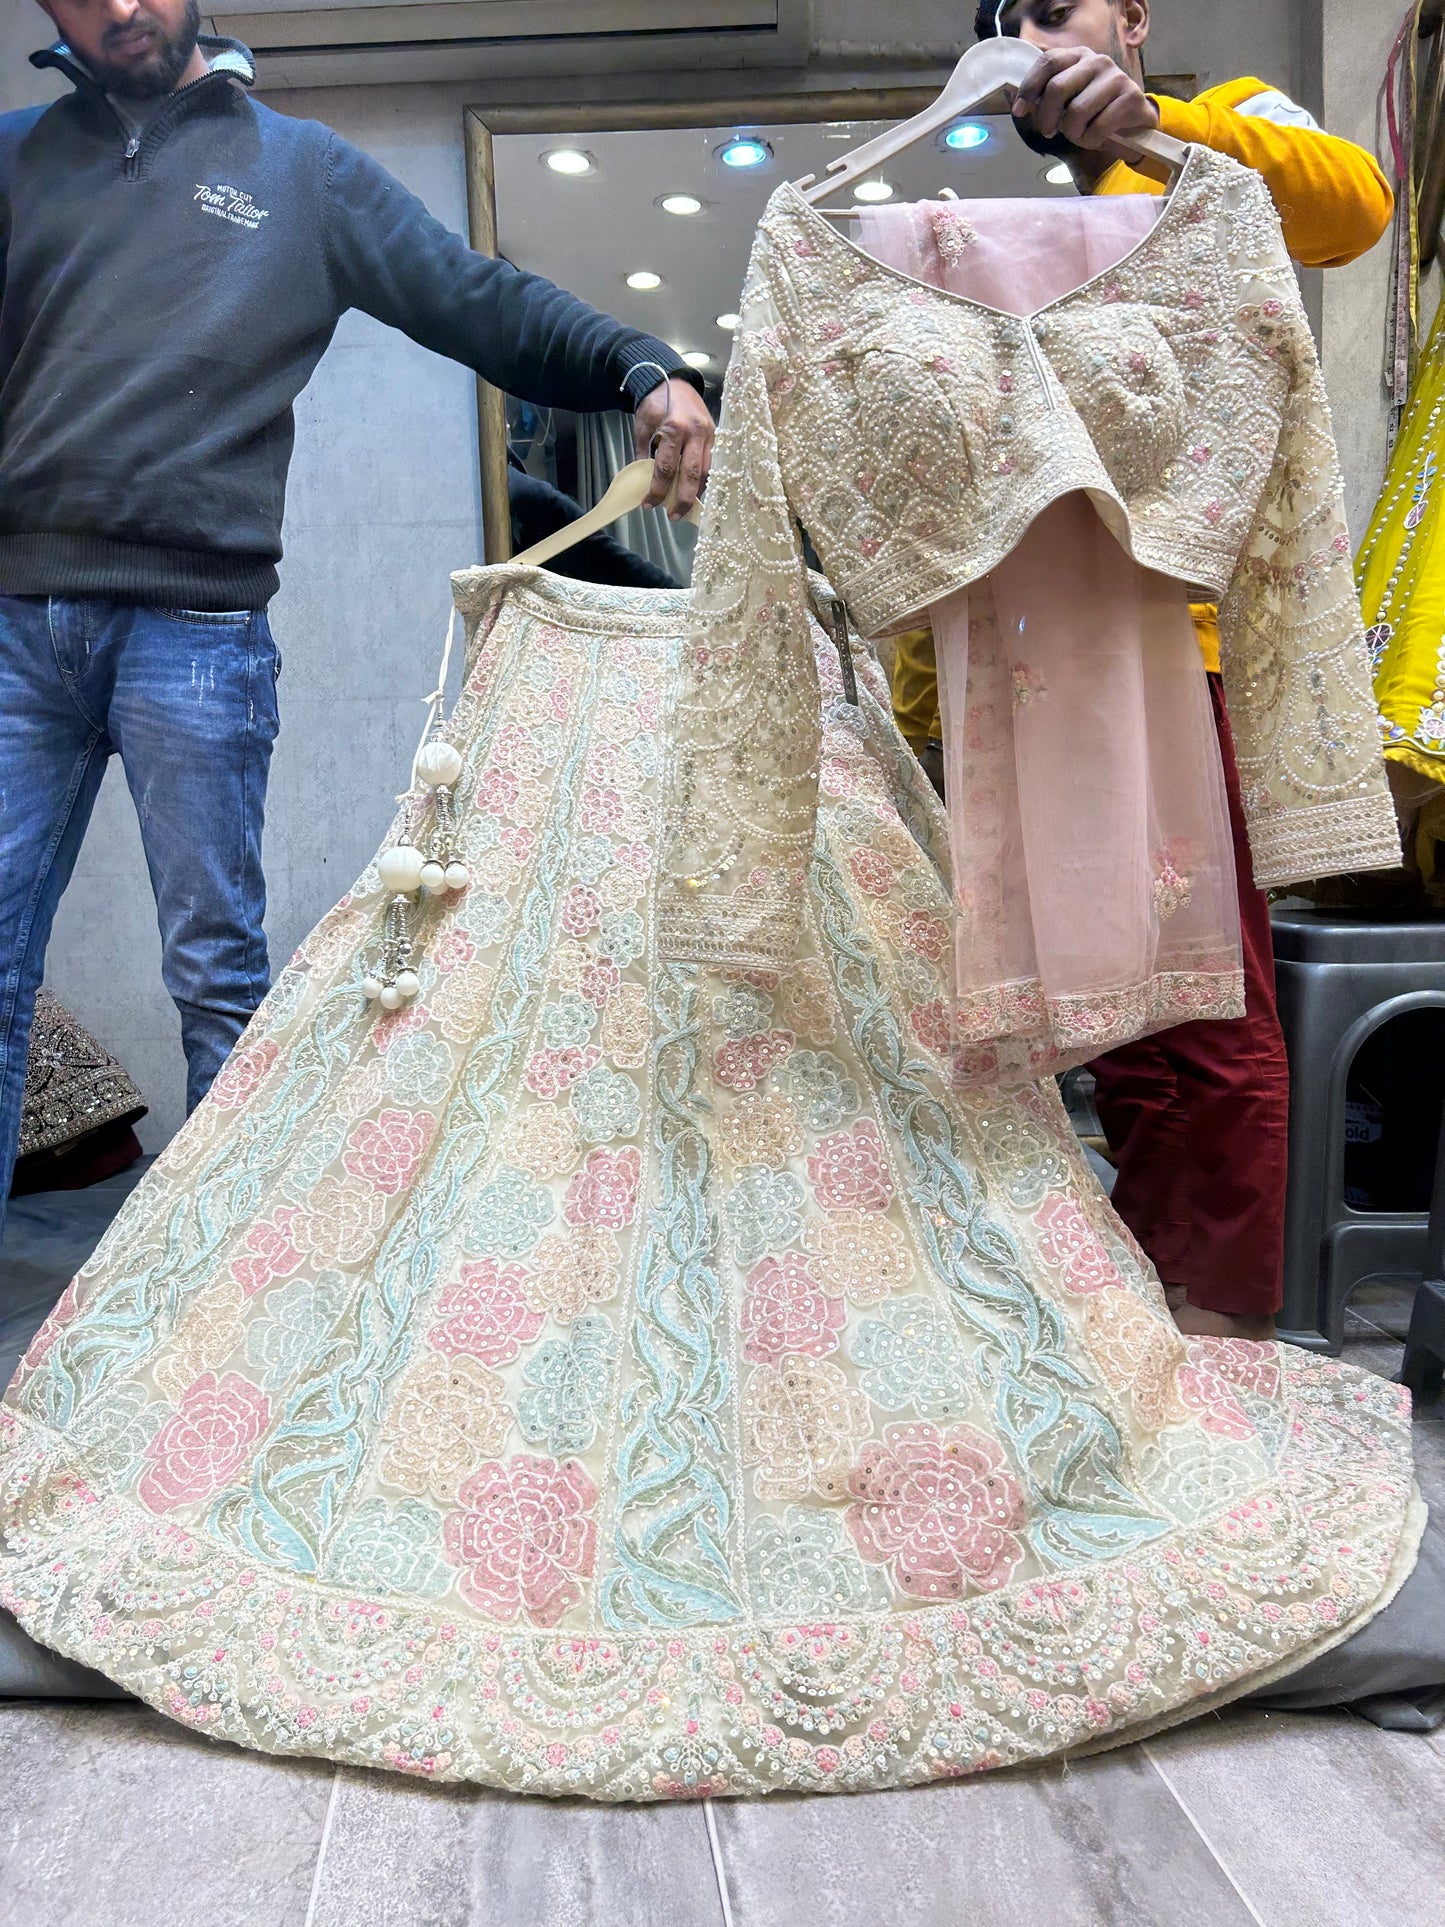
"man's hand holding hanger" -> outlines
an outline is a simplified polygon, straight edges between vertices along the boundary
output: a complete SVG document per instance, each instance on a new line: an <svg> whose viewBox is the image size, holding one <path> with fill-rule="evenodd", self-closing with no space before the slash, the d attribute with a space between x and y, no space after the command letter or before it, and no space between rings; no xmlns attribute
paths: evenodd
<svg viewBox="0 0 1445 1927"><path fill-rule="evenodd" d="M699 500L710 469L716 427L703 397L689 380L677 379L663 381L643 399L635 414L636 444L639 456L653 458L655 476L643 506L658 506L667 501L676 483L676 492L668 509L671 520L682 520Z"/></svg>
<svg viewBox="0 0 1445 1927"><path fill-rule="evenodd" d="M1019 91L1012 110L1014 117L1046 140L1063 139L1075 148L1127 160L1138 154L1129 137L1160 128L1159 111L1144 89L1108 55L1083 47L1063 47L1042 52L1036 72Z"/></svg>

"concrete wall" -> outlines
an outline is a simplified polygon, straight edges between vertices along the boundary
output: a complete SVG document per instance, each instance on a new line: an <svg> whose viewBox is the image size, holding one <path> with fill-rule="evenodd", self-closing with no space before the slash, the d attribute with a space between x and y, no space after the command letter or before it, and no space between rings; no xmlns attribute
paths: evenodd
<svg viewBox="0 0 1445 1927"><path fill-rule="evenodd" d="M449 571L481 554L472 377L354 314L346 319L299 411L281 593L271 613L284 658L282 716L267 837L272 955L279 962L343 889L375 846L402 782L441 643ZM153 1106L143 1135L155 1146L178 1124L183 1080L176 1019L158 980L159 949L133 815L118 771L112 771L55 933L49 984L122 1057ZM1251 70L1292 88L1314 106L1321 84L1332 125L1370 139L1370 105L1395 11L1350 0L1158 1L1152 60L1157 71L1197 70L1205 80ZM733 77L678 73L484 85L373 87L277 94L273 106L324 120L378 156L455 229L466 229L460 109L475 98L595 98L732 89ZM828 86L940 77L972 18L972 0L894 0L883 47L877 0L818 0L815 57L806 76L752 73L747 84ZM1379 257L1332 282L1324 316L1327 362L1353 485L1356 520L1374 488L1383 426L1376 383L1384 262ZM24 55L44 37L44 17L25 0L8 0L0 18L0 106L47 97L52 87L24 65Z"/></svg>
<svg viewBox="0 0 1445 1927"><path fill-rule="evenodd" d="M1371 515L1383 477L1388 413L1383 378L1391 240L1388 235L1370 254L1348 268L1333 270L1325 276L1321 345L1346 480L1350 527L1358 542ZM1374 149L1377 94L1405 7L1364 5L1358 0L1319 0L1321 19L1321 72L1325 120L1331 131Z"/></svg>
<svg viewBox="0 0 1445 1927"><path fill-rule="evenodd" d="M54 37L47 18L32 0L8 0L0 13L0 112L6 112L55 98L65 84L55 77L38 73L28 65L28 55Z"/></svg>

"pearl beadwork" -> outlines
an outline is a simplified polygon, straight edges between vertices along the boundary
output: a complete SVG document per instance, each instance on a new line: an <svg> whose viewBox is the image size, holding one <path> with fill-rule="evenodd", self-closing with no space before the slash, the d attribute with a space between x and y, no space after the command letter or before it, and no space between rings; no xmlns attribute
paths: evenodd
<svg viewBox="0 0 1445 1927"><path fill-rule="evenodd" d="M463 757L454 745L438 738L426 743L417 756L416 773L418 780L429 789L453 786L462 773Z"/></svg>
<svg viewBox="0 0 1445 1927"><path fill-rule="evenodd" d="M423 865L420 874L420 886L427 894L434 896L442 894L447 889L446 866L433 857Z"/></svg>
<svg viewBox="0 0 1445 1927"><path fill-rule="evenodd" d="M421 885L425 860L421 851L411 845L402 844L384 851L378 859L378 874L383 888L390 895L407 895L415 892Z"/></svg>

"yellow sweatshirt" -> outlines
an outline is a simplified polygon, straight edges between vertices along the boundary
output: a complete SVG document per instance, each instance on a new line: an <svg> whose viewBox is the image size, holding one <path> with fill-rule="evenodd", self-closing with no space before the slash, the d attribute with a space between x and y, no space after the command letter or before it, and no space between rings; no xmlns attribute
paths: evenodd
<svg viewBox="0 0 1445 1927"><path fill-rule="evenodd" d="M1225 153L1260 172L1277 206L1290 255L1300 264L1313 267L1345 266L1372 247L1388 227L1394 204L1391 188L1373 157L1359 145L1320 131L1308 114L1259 79L1248 77L1208 90L1189 103L1159 96L1156 100L1163 132ZM902 733L916 740L940 734L931 635L924 629L898 639L894 707ZM1165 192L1161 184L1120 162L1108 170L1095 187L1098 193ZM1207 669L1219 670L1219 642L1215 608L1201 604L1192 609Z"/></svg>

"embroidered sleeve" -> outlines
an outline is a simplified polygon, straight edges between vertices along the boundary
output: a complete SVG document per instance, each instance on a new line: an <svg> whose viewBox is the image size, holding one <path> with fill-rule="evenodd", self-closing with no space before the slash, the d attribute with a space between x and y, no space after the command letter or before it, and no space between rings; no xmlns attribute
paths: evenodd
<svg viewBox="0 0 1445 1927"><path fill-rule="evenodd" d="M1384 775L1360 609L1353 579L1338 458L1322 374L1276 216L1259 177L1240 172L1225 219L1227 251L1238 284L1243 351L1282 363L1289 376L1270 473L1220 616L1223 674L1245 802L1256 881L1263 889L1323 876L1392 867L1400 862L1400 841Z"/></svg>
<svg viewBox="0 0 1445 1927"><path fill-rule="evenodd" d="M813 844L820 731L820 701L809 621L803 558L780 472L773 417L774 396L790 383L776 309L768 298L759 262L767 241L760 235L724 390L722 420L694 567L692 633L684 640L669 736L664 869L657 934L663 956L776 970L793 958L805 869Z"/></svg>

